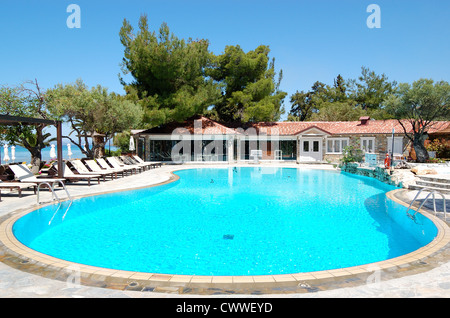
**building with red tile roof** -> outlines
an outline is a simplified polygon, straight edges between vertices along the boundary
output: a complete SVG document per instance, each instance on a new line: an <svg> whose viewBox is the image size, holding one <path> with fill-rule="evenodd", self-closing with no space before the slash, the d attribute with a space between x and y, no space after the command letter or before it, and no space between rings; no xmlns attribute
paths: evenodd
<svg viewBox="0 0 450 318"><path fill-rule="evenodd" d="M368 117L361 117L359 121L313 122L266 122L250 124L245 127L229 127L202 116L196 116L179 123L171 123L140 132L136 135L140 142L140 154L148 160L187 161L214 161L237 162L243 160L251 160L252 151L259 150L263 160L294 160L298 162L336 162L342 157L343 149L350 145L360 147L363 152L376 155L380 160L388 153L398 156L408 156L410 148L409 139L405 135L405 128L408 135L413 133L411 123L405 119L401 124L396 120L373 120ZM428 129L428 134L435 134L448 137L450 129L450 121L433 122Z"/></svg>

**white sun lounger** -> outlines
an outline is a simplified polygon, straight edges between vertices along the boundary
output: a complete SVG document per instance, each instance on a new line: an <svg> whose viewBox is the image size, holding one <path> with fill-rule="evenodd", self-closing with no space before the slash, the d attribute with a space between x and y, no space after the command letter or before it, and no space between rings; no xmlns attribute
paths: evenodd
<svg viewBox="0 0 450 318"><path fill-rule="evenodd" d="M37 183L48 183L53 185L55 183L64 182L65 180L66 179L62 179L54 178L56 179L48 178L40 178L36 177L26 165L22 164L17 164L19 165L10 165L9 167L13 172L17 181L28 183L26 182Z"/></svg>
<svg viewBox="0 0 450 318"><path fill-rule="evenodd" d="M95 160L86 160L86 165L94 172L103 172L110 173L113 178L114 175L117 180L117 176L118 172L121 172L123 177L123 171L124 170L120 171L109 169L104 169L99 166Z"/></svg>
<svg viewBox="0 0 450 318"><path fill-rule="evenodd" d="M91 184L91 179L96 179L98 180L98 184L100 184L100 179L102 176L98 174L77 174L72 171L67 165L68 164L64 163L63 170L63 176L66 180L71 181L75 181L84 180L88 181L88 186L92 185ZM58 166L56 163L52 166L57 172L58 170Z"/></svg>
<svg viewBox="0 0 450 318"><path fill-rule="evenodd" d="M131 172L131 174L133 170L132 168L122 167L111 167L111 165L106 162L106 160L102 158L98 158L100 159L96 159L96 160L98 164L102 168L115 170L118 172L123 172L121 173L127 172Z"/></svg>
<svg viewBox="0 0 450 318"><path fill-rule="evenodd" d="M136 169L140 168L139 167L135 167L127 165L126 165L117 159L118 158L112 157L108 157L107 159L110 164L115 168L123 168L130 169L136 173Z"/></svg>
<svg viewBox="0 0 450 318"><path fill-rule="evenodd" d="M99 172L95 172L91 171L85 166L81 160L77 159L75 160L71 160L70 162L75 169L76 169L78 173L85 175L100 175L102 176L104 181L106 180L105 177L108 176L114 176L109 172L103 172L105 171Z"/></svg>
<svg viewBox="0 0 450 318"><path fill-rule="evenodd" d="M22 191L23 189L32 188L34 189L34 193L36 194L37 183L25 182L4 182L0 180L0 190L3 189L17 190L20 199L22 196ZM0 195L0 201L1 199L1 193Z"/></svg>
<svg viewBox="0 0 450 318"><path fill-rule="evenodd" d="M152 164L150 163L137 160L134 156L128 156L124 158L127 159L131 164L135 164L144 167L144 169L150 169L152 168Z"/></svg>
<svg viewBox="0 0 450 318"><path fill-rule="evenodd" d="M117 158L117 160L122 161L125 166L129 166L134 167L143 171L146 169L146 166L147 165L134 162L133 161L130 157L126 156L121 156Z"/></svg>
<svg viewBox="0 0 450 318"><path fill-rule="evenodd" d="M140 163L144 163L148 164L152 167L156 168L157 166L161 167L162 165L162 163L160 162L152 162L144 161L143 159L136 155L133 155L133 157L136 161Z"/></svg>

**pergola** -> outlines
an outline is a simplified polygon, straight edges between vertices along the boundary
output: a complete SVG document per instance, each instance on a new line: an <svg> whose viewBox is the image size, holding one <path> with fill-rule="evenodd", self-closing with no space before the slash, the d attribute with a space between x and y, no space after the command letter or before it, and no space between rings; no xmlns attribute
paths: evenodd
<svg viewBox="0 0 450 318"><path fill-rule="evenodd" d="M47 125L56 126L57 132L57 153L58 173L58 177L61 178L63 177L63 169L59 167L63 167L62 140L62 121L56 121L37 118L20 117L16 116L4 115L0 115L0 125L12 126L21 125L35 125L42 124Z"/></svg>

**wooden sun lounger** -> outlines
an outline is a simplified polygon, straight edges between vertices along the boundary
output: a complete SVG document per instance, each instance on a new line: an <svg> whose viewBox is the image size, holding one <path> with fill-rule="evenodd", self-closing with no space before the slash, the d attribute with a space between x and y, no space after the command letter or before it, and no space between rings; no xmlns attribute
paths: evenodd
<svg viewBox="0 0 450 318"><path fill-rule="evenodd" d="M17 164L19 165L10 165L9 167L12 171L14 173L15 179L21 182L28 183L48 183L52 185L52 186L56 183L64 182L66 180L62 178L40 178L36 177L26 165L22 164Z"/></svg>
<svg viewBox="0 0 450 318"><path fill-rule="evenodd" d="M127 165L126 165L120 161L115 157L108 157L107 159L108 161L113 167L118 168L123 168L130 169L130 171L134 171L136 173L138 168L140 167L135 167Z"/></svg>
<svg viewBox="0 0 450 318"><path fill-rule="evenodd" d="M106 173L105 172L110 174L113 179L114 177L117 179L119 173L121 172L123 177L123 171L124 170L120 171L109 169L103 169L93 160L87 160L85 161L86 165L95 173L100 172Z"/></svg>
<svg viewBox="0 0 450 318"><path fill-rule="evenodd" d="M37 185L38 184L29 182L30 183L22 182L6 182L0 181L0 190L3 189L17 190L18 192L19 198L22 198L22 189L33 188L34 190L34 194L36 194L37 186ZM1 199L1 191L0 193L0 201Z"/></svg>
<svg viewBox="0 0 450 318"><path fill-rule="evenodd" d="M147 162L142 162L138 160L132 156L126 156L125 159L128 160L129 163L138 165L144 168L144 170L150 170L152 168L152 164Z"/></svg>
<svg viewBox="0 0 450 318"><path fill-rule="evenodd" d="M99 158L100 159L96 159L96 160L98 164L101 168L110 169L111 169L115 170L119 172L126 173L130 172L131 174L133 173L133 169L131 168L116 166L112 166L112 164L108 163L105 159Z"/></svg>
<svg viewBox="0 0 450 318"><path fill-rule="evenodd" d="M132 161L130 157L125 156L121 156L116 159L119 160L123 162L125 166L135 167L136 168L141 170L139 171L144 171L146 167L146 165L138 164Z"/></svg>
<svg viewBox="0 0 450 318"><path fill-rule="evenodd" d="M88 170L88 168L81 162L82 161L78 159L76 160L69 161L79 174L88 175L100 175L103 177L103 181L106 181L106 176L112 176L113 179L113 174L112 174L108 172L95 172Z"/></svg>
<svg viewBox="0 0 450 318"><path fill-rule="evenodd" d="M72 171L66 163L64 163L63 172L63 178L70 182L74 182L82 180L87 181L89 187L91 184L91 179L97 179L99 185L100 183L100 179L102 176L98 174L77 174ZM52 168L54 168L56 172L57 170L58 172L58 165L54 164Z"/></svg>
<svg viewBox="0 0 450 318"><path fill-rule="evenodd" d="M136 155L133 155L134 159L139 162L141 163L145 163L151 165L151 168L161 167L162 165L162 163L160 162L152 162L144 161L143 159Z"/></svg>

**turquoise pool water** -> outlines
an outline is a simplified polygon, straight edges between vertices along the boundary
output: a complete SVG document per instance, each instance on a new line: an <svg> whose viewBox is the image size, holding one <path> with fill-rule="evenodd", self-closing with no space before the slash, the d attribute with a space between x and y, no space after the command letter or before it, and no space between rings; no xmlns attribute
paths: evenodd
<svg viewBox="0 0 450 318"><path fill-rule="evenodd" d="M432 241L437 234L436 226L428 219L419 214L416 223L406 216L406 208L386 198L385 193L396 188L370 178L329 171L286 168L244 167L246 168L188 169L175 172L181 177L178 181L157 187L96 196L75 200L64 219L65 205L55 214L57 206L47 206L24 216L14 224L13 231L18 240L36 251L72 262L115 269L156 273L194 275L264 275L306 272L356 266L389 259L414 251Z"/></svg>

